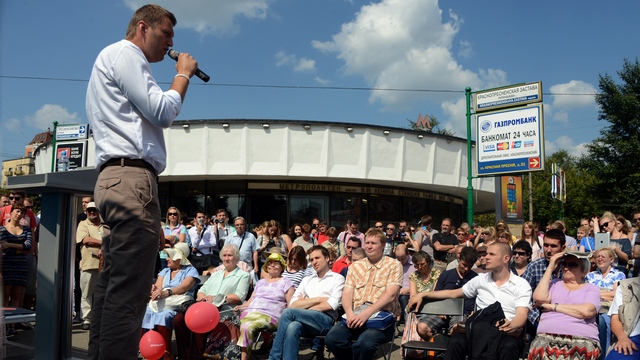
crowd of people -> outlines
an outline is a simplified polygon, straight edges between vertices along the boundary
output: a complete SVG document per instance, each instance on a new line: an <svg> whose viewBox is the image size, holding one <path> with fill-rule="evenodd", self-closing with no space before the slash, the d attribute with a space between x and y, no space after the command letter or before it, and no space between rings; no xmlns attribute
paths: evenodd
<svg viewBox="0 0 640 360"><path fill-rule="evenodd" d="M150 287L140 335L151 329L158 331L169 345L174 331L179 359L204 359L212 355L212 339L219 339L218 329L199 335L186 326L184 312L192 302L207 301L232 314L223 328L235 332L219 351L246 360L251 351L268 352L270 360L297 358L301 338L325 337L311 342L315 358L322 359L326 348L338 359L372 358L380 344L394 340L399 322L426 342L438 334L451 336L444 359L457 359L470 352L501 359L519 359L527 343L529 359L579 358L584 359L623 359L640 355L639 304L635 296L640 287L634 260L640 258L640 242L637 238L640 211L633 213L633 227L623 216L606 213L581 220L575 239L566 234L566 227L562 221L549 222L543 232L535 222L525 222L518 237L512 234L507 223L500 220L494 227L463 223L456 228L448 218L442 219L439 230L434 230L431 216L424 216L418 224L377 222L363 233L356 219L347 221L343 228L332 227L323 220L314 218L311 224L293 224L287 232L277 220L266 221L247 231L246 219L238 215L231 224L226 209L218 209L212 218L198 210L191 220L174 206L167 208L161 227L163 234L154 283ZM15 191L3 200L3 224L0 228L4 306L25 307L25 300L31 275L29 254L37 254L37 219L24 192ZM92 197L85 197L77 228L80 303L78 315L84 330L90 330L93 294L102 265L101 239L110 234ZM464 316L454 317L419 314L423 302L456 297L465 297ZM469 341L462 324L470 319L479 324L486 320L492 321L499 318L490 330L500 340L492 347L486 335L472 334L474 341ZM390 314L392 322L380 328L368 324L372 314ZM594 240L597 233L608 233L610 242L604 246ZM261 349L253 349L258 336L263 339ZM164 359L175 359L170 346ZM486 308L484 317L470 316ZM16 331L12 326L6 325L7 335Z"/></svg>

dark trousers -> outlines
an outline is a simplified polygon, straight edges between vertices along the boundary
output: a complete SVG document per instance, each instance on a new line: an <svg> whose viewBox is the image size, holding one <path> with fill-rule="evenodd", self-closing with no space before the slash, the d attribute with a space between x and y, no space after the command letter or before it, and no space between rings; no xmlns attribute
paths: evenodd
<svg viewBox="0 0 640 360"><path fill-rule="evenodd" d="M198 334L191 331L187 326L184 317L184 313L178 313L173 320L173 324L176 340L179 359L190 359L197 360L204 359L203 355L207 338L210 333L202 334Z"/></svg>
<svg viewBox="0 0 640 360"><path fill-rule="evenodd" d="M401 308L400 319L403 323L407 320L405 318L406 314L406 308L408 304L410 296L411 295L399 295L398 300Z"/></svg>
<svg viewBox="0 0 640 360"><path fill-rule="evenodd" d="M102 239L103 268L99 275L94 293L93 305L91 315L91 327L87 359L137 359L141 326L152 283L155 262L158 252L161 235L160 220L161 216L157 190L157 180L154 174L144 168L112 166L104 169L99 175L94 192L96 203L105 222L110 227L110 234Z"/></svg>
<svg viewBox="0 0 640 360"><path fill-rule="evenodd" d="M465 360L467 355L469 354L469 349L466 334L454 333L452 337L449 340L445 354L445 360ZM511 336L502 336L498 348L498 360L518 360L520 357L520 343L522 343L521 339Z"/></svg>
<svg viewBox="0 0 640 360"><path fill-rule="evenodd" d="M370 329L365 328L351 329L339 322L333 326L325 338L325 342L327 347L337 360L370 360L374 358L380 344L392 341L395 333L395 322L386 329L382 330Z"/></svg>

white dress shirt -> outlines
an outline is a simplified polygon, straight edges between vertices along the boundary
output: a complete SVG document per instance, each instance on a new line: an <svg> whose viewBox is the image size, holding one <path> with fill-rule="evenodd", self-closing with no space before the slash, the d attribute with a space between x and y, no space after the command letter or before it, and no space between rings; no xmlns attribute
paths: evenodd
<svg viewBox="0 0 640 360"><path fill-rule="evenodd" d="M510 272L510 280L498 288L492 277L492 272L480 274L465 284L462 288L464 294L466 298L476 298L476 308L483 309L497 301L499 301L507 319L511 321L516 317L516 307L524 307L531 309L530 303L531 303L532 290L528 282L522 278Z"/></svg>
<svg viewBox="0 0 640 360"><path fill-rule="evenodd" d="M163 91L158 85L152 75L149 63L139 47L127 40L122 40L103 49L98 56L93 67L86 95L86 111L95 142L95 165L97 170L108 160L114 158L122 158L143 159L152 165L160 173L166 168L166 151L163 133L163 128L168 128L181 110L182 101L179 93L174 90Z"/></svg>
<svg viewBox="0 0 640 360"><path fill-rule="evenodd" d="M189 235L191 243L190 246L191 248L195 248L204 254L211 254L211 247L217 246L217 243L215 235L215 231L213 226L206 226L199 235L197 232L197 226L194 226L189 229Z"/></svg>
<svg viewBox="0 0 640 360"><path fill-rule="evenodd" d="M336 310L340 304L345 281L344 277L329 270L321 279L314 270L311 275L304 277L292 297L290 303L291 304L297 300L303 298L328 297L327 301L333 310Z"/></svg>

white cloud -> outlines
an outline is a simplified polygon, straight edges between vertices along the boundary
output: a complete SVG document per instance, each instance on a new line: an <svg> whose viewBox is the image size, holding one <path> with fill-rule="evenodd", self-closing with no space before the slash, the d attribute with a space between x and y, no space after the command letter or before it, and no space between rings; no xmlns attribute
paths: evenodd
<svg viewBox="0 0 640 360"><path fill-rule="evenodd" d="M331 82L329 80L323 79L317 76L314 79L316 82L322 85L327 85Z"/></svg>
<svg viewBox="0 0 640 360"><path fill-rule="evenodd" d="M211 34L216 34L235 33L239 31L237 20L242 17L249 19L266 19L270 0L183 0L179 2L168 0L156 0L154 3L164 7L175 15L178 21L177 26L191 29L202 35ZM123 0L126 5L134 11L149 2L146 0Z"/></svg>
<svg viewBox="0 0 640 360"><path fill-rule="evenodd" d="M316 72L315 61L305 58L298 59L296 55L289 55L284 51L280 51L275 54L276 62L276 66L291 66L295 72Z"/></svg>
<svg viewBox="0 0 640 360"><path fill-rule="evenodd" d="M26 123L35 128L42 130L49 128L53 129L53 122L56 121L60 124L77 123L81 120L78 117L76 112L72 113L69 113L66 108L55 104L44 104L34 115L26 116L25 119Z"/></svg>
<svg viewBox="0 0 640 360"><path fill-rule="evenodd" d="M576 144L571 137L567 136L561 136L553 141L545 140L545 156L549 156L556 152L560 150L566 150L571 156L579 157L587 153L587 147L586 149L587 142Z"/></svg>
<svg viewBox="0 0 640 360"><path fill-rule="evenodd" d="M315 49L329 53L336 53L336 57L344 62L342 69L344 74L362 76L372 87L381 88L443 90L456 90L463 91L468 85L473 89L489 88L508 84L506 73L498 69L481 69L476 72L464 68L460 65L452 52L452 43L464 21L450 10L444 20L437 0L382 0L376 3L363 6L351 22L343 24L339 33L333 35L330 41L313 41L312 45ZM440 103L450 116L457 115L448 120L459 135L459 129L466 128L465 118L457 116L460 112L465 112L464 102L459 101L460 94L448 92L419 92L375 91L370 94L369 102L382 104L383 110L404 111L417 104L427 101ZM471 43L461 40L459 56L472 56ZM448 119L439 119L444 124Z"/></svg>
<svg viewBox="0 0 640 360"><path fill-rule="evenodd" d="M441 104L441 106L443 113L449 120L446 124L450 129L454 131L456 136L466 138L466 99L463 97L458 99L455 102L451 101L446 101Z"/></svg>
<svg viewBox="0 0 640 360"><path fill-rule="evenodd" d="M17 130L22 126L22 122L19 119L15 118L11 118L3 123L4 126L7 130L12 131Z"/></svg>
<svg viewBox="0 0 640 360"><path fill-rule="evenodd" d="M458 51L458 56L466 59L470 58L474 55L474 51L473 50L472 45L469 41L463 40L462 39L459 43L460 47Z"/></svg>
<svg viewBox="0 0 640 360"><path fill-rule="evenodd" d="M597 92L596 88L591 84L578 80L572 80L568 83L554 85L549 88L550 91L553 95L553 106L566 110L574 108L587 107L596 105L594 96Z"/></svg>

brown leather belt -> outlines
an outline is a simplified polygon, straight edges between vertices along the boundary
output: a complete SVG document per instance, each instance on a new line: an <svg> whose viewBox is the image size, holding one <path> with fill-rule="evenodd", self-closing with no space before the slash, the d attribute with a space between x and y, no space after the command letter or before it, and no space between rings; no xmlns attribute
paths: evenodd
<svg viewBox="0 0 640 360"><path fill-rule="evenodd" d="M140 159L119 158L115 158L109 160L102 165L100 169L101 173L106 167L114 166L129 167L133 167L144 168L148 170L154 174L157 179L157 172L155 168L150 164L144 160Z"/></svg>

